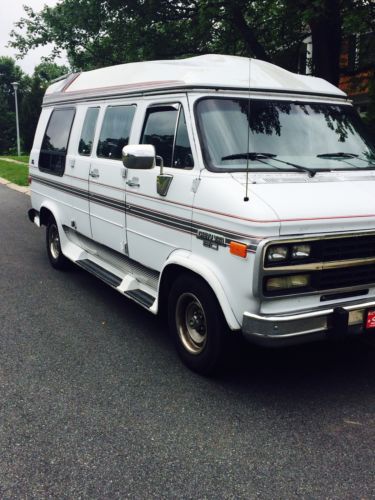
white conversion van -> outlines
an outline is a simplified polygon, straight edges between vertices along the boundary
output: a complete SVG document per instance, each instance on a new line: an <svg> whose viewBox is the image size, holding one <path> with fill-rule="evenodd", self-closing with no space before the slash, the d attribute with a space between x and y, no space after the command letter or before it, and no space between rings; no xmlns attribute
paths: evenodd
<svg viewBox="0 0 375 500"><path fill-rule="evenodd" d="M52 84L46 93L30 159L31 209L28 216L38 226L45 226L48 258L54 268L61 269L71 260L156 315L165 306L179 355L189 367L201 373L211 373L225 356L227 339L237 331L253 342L273 345L347 336L375 336L375 150L345 93L321 79L298 75L262 61L222 55L206 55L182 60L133 63L69 75Z"/></svg>

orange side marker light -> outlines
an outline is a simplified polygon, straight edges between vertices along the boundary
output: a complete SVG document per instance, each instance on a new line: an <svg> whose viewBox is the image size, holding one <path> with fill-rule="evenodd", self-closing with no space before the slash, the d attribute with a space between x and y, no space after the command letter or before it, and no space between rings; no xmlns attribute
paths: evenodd
<svg viewBox="0 0 375 500"><path fill-rule="evenodd" d="M247 257L247 252L248 248L246 244L231 241L229 245L230 253L234 255L236 255L240 257L245 258Z"/></svg>

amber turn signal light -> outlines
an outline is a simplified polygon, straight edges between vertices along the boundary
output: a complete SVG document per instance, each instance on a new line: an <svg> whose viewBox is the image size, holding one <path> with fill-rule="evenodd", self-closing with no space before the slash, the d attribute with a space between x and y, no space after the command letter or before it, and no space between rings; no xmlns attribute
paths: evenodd
<svg viewBox="0 0 375 500"><path fill-rule="evenodd" d="M234 255L236 255L240 257L245 258L247 257L247 250L248 248L246 244L235 242L231 241L229 245L230 253Z"/></svg>

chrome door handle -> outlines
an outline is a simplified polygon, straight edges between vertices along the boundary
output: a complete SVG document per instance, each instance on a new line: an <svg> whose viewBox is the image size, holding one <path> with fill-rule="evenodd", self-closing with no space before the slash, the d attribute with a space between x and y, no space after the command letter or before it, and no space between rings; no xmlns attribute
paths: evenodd
<svg viewBox="0 0 375 500"><path fill-rule="evenodd" d="M98 169L93 169L95 170L91 170L89 173L89 175L93 178L98 178L100 175Z"/></svg>
<svg viewBox="0 0 375 500"><path fill-rule="evenodd" d="M126 184L131 187L140 187L139 180L135 178L133 179L131 179L127 181L126 180Z"/></svg>

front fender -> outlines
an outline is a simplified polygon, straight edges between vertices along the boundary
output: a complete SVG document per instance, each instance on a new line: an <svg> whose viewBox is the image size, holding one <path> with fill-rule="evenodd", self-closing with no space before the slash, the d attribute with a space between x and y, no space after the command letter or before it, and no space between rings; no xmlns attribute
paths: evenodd
<svg viewBox="0 0 375 500"><path fill-rule="evenodd" d="M198 275L206 281L213 291L221 307L223 313L230 329L233 330L239 330L241 327L234 314L227 296L223 287L210 261L197 256L186 250L174 250L169 256L163 267L160 277L160 283L162 280L163 274L169 265L177 265Z"/></svg>

